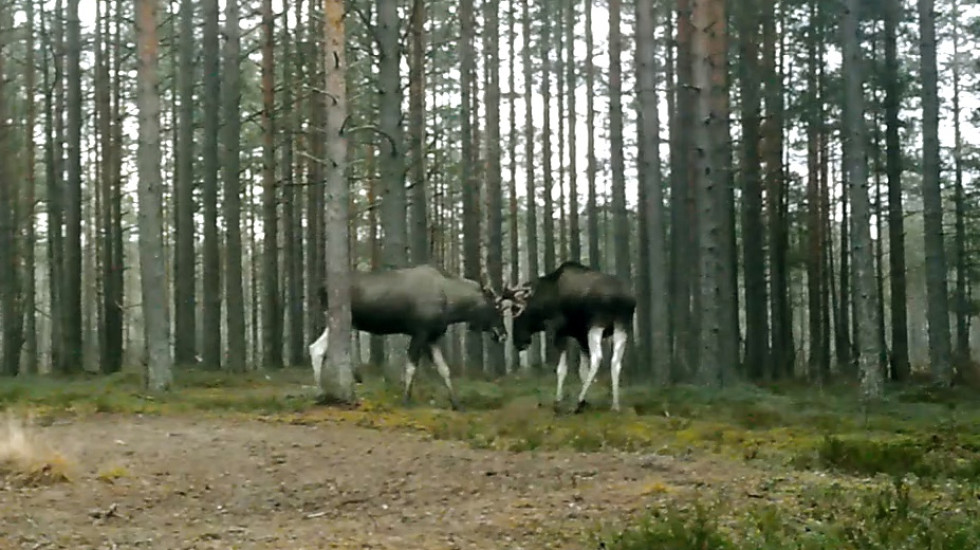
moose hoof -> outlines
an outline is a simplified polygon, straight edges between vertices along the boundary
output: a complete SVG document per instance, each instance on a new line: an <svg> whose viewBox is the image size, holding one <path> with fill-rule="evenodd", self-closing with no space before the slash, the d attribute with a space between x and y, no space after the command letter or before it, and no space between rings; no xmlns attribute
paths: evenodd
<svg viewBox="0 0 980 550"><path fill-rule="evenodd" d="M578 402L574 411L575 414L579 414L581 413L590 407L589 403L587 401L583 400Z"/></svg>
<svg viewBox="0 0 980 550"><path fill-rule="evenodd" d="M460 412L462 411L462 407L460 406L459 402L454 399L450 401L451 409L454 411Z"/></svg>
<svg viewBox="0 0 980 550"><path fill-rule="evenodd" d="M554 401L552 405L553 411L556 414L561 414L561 401Z"/></svg>

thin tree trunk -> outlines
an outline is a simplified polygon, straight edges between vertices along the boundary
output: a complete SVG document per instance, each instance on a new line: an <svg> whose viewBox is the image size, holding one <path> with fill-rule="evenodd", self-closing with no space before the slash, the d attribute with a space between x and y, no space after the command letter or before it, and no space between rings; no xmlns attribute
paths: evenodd
<svg viewBox="0 0 980 550"><path fill-rule="evenodd" d="M226 226L225 257L225 273L226 324L228 333L226 363L226 368L234 372L242 372L245 368L246 337L242 265L243 251L241 237L241 219L240 138L241 133L240 106L241 87L239 11L238 0L227 0L225 12L225 35L222 96L223 134L222 152L224 221Z"/></svg>
<svg viewBox="0 0 980 550"><path fill-rule="evenodd" d="M35 28L35 18L34 3L29 0L26 5L27 28L26 47L27 54L25 84L27 92L26 165L26 191L24 195L24 220L26 227L24 255L23 261L25 272L22 288L24 303L24 359L21 372L30 375L38 373L38 356L36 310L36 256L35 252L36 240L35 221L36 213L36 146L34 133L37 124L36 85Z"/></svg>
<svg viewBox="0 0 980 550"><path fill-rule="evenodd" d="M139 149L138 153L139 193L139 242L144 332L147 351L147 383L150 390L158 392L168 390L172 382L169 316L166 292L161 291L166 285L166 280L163 233L163 187L161 175L160 120L160 104L158 68L157 12L157 0L138 0L136 20L138 53L137 102L139 113Z"/></svg>
<svg viewBox="0 0 980 550"><path fill-rule="evenodd" d="M324 257L326 264L327 277L331 284L327 285L329 345L325 360L329 375L321 378L318 385L327 400L349 403L355 401L353 372L350 354L351 328L348 216L349 184L346 176L347 160L347 142L343 129L347 115L345 42L344 25L344 0L324 0L326 54L326 91L329 98L326 111L326 136L329 144L326 180L328 199L325 203L324 222L327 236Z"/></svg>
<svg viewBox="0 0 980 550"><path fill-rule="evenodd" d="M667 267L665 231L665 218L660 161L660 129L659 102L656 85L659 70L655 40L655 8L653 0L639 0L637 4L637 63L640 100L640 124L642 140L640 144L640 161L645 213L649 217L644 225L645 233L641 239L647 250L648 266L640 270L645 280L648 315L647 332L640 333L643 339L649 338L647 359L654 381L662 387L669 383L669 363Z"/></svg>
<svg viewBox="0 0 980 550"><path fill-rule="evenodd" d="M203 99L203 168L202 205L203 214L202 295L201 359L205 369L220 369L223 348L221 315L222 299L218 229L217 225L218 211L217 205L219 158L218 144L221 77L219 69L218 12L218 0L205 0L204 6L203 49L203 76L204 80Z"/></svg>
<svg viewBox="0 0 980 550"><path fill-rule="evenodd" d="M503 203L501 172L500 100L499 65L499 0L484 0L484 18L485 62L487 69L487 79L485 89L485 99L487 122L486 131L488 159L487 186L487 269L490 282L496 292L500 292L503 287L503 270L502 215ZM493 373L499 376L505 374L504 349L502 345L491 342L488 346L489 363Z"/></svg>
<svg viewBox="0 0 980 550"><path fill-rule="evenodd" d="M888 224L890 300L892 352L891 359L893 380L900 381L906 380L910 374L907 317L907 294L905 248L905 233L902 188L902 155L899 133L899 114L901 95L898 80L897 29L902 9L902 0L888 0L885 7L884 32L885 67L883 76L885 93L884 106L885 114L886 168L888 183Z"/></svg>
<svg viewBox="0 0 980 550"><path fill-rule="evenodd" d="M809 356L808 369L811 376L823 383L828 382L829 372L829 359L822 355L823 328L822 287L824 279L822 271L823 259L821 205L819 187L819 129L822 113L818 104L819 100L817 76L818 68L817 54L816 13L816 4L811 2L809 8L810 21L809 33L807 37L808 66L807 75L807 186L806 190L807 202L807 287L809 334Z"/></svg>
<svg viewBox="0 0 980 550"><path fill-rule="evenodd" d="M174 360L177 365L192 365L196 359L196 314L196 272L194 206L193 192L194 186L193 170L195 157L194 122L194 60L195 56L194 19L195 3L191 0L180 0L180 35L179 56L181 69L176 71L180 98L178 117L176 188L174 192L175 236L175 248L173 261L174 295Z"/></svg>
<svg viewBox="0 0 980 550"><path fill-rule="evenodd" d="M66 96L67 116L65 143L67 147L67 171L64 264L64 294L63 298L64 330L62 337L64 347L63 372L81 372L84 366L84 354L82 332L82 176L81 147L82 105L80 60L81 52L81 38L79 14L79 0L68 0L66 26L66 75L67 92Z"/></svg>
<svg viewBox="0 0 980 550"><path fill-rule="evenodd" d="M599 246L599 216L597 204L596 178L597 172L597 163L595 147L595 109L594 105L595 85L595 70L593 58L594 50L592 9L594 0L585 0L585 27L586 49L585 69L586 77L586 90L587 162L588 196L587 203L587 214L588 218L587 227L590 266L597 270L601 268Z"/></svg>
<svg viewBox="0 0 980 550"><path fill-rule="evenodd" d="M756 381L761 380L770 371L769 358L769 326L767 309L768 295L765 274L765 229L763 219L762 184L760 151L761 127L760 113L761 107L761 69L759 58L758 41L760 37L758 8L755 0L746 0L737 10L740 40L739 78L741 83L742 105L742 157L741 162L743 186L742 216L743 238L743 266L745 285L745 308L746 324L745 347L745 363L748 379Z"/></svg>
<svg viewBox="0 0 980 550"><path fill-rule="evenodd" d="M420 265L429 262L429 250L427 220L427 210L425 166L425 97L424 93L425 77L425 3L421 0L413 0L410 25L411 34L410 93L410 120L411 174L412 195L411 206L410 247L413 264Z"/></svg>
<svg viewBox="0 0 980 550"><path fill-rule="evenodd" d="M290 61L282 63L284 118L287 122L281 130L281 138L283 142L283 154L281 167L283 172L283 253L285 288L285 303L283 309L285 314L286 352L286 364L293 366L303 365L304 361L303 306L302 300L303 268L301 229L302 212L299 193L296 188L296 176L294 162L297 144L294 132L301 126L294 103L294 74L301 65L298 54L293 46L292 38L293 34L289 27L289 18L284 16L282 35L284 58ZM290 10L288 2L283 0L283 12L288 14ZM301 13L301 0L296 3L296 14ZM299 21L297 17L297 30Z"/></svg>
<svg viewBox="0 0 980 550"><path fill-rule="evenodd" d="M472 166L472 159L477 158L476 147L473 142L473 122L477 109L473 96L475 87L474 26L473 0L462 0L460 7L461 32L460 43L460 70L462 75L461 88L461 155L465 162ZM466 170L462 187L463 211L463 240L464 276L472 280L480 280L480 231L477 181L472 170ZM467 367L482 371L482 359L483 355L482 334L475 330L467 330L465 336L466 361Z"/></svg>
<svg viewBox="0 0 980 550"><path fill-rule="evenodd" d="M876 334L877 324L876 289L874 279L873 252L870 231L870 209L867 170L865 154L866 134L864 114L864 99L862 91L863 63L858 16L859 0L847 0L843 21L843 45L845 85L844 91L846 135L845 146L848 150L847 165L853 210L850 220L853 235L851 245L854 264L854 294L859 347L858 355L863 399L879 399L883 392L883 378L879 366L880 348Z"/></svg>
<svg viewBox="0 0 980 550"><path fill-rule="evenodd" d="M615 265L615 273L625 281L631 281L630 232L626 208L625 179L625 163L623 155L622 74L621 60L622 38L620 26L621 12L621 0L609 0L609 54L610 58L609 75L610 142L611 148L612 192L612 202L615 245L614 249Z"/></svg>
<svg viewBox="0 0 980 550"><path fill-rule="evenodd" d="M934 0L918 0L920 28L920 47L922 86L923 132L923 172L922 183L924 230L924 243L927 291L927 311L929 343L930 368L934 382L947 387L952 381L947 275L943 230L938 127L939 123L939 105L937 75L935 17Z"/></svg>
<svg viewBox="0 0 980 550"><path fill-rule="evenodd" d="M568 165L568 200L569 204L568 219L569 243L569 257L572 261L581 262L581 233L579 217L579 196L577 184L577 143L576 138L577 128L576 97L577 85L576 77L575 32L576 14L575 3L571 2L566 8L564 25L565 37L565 52L567 56L565 63L565 76L567 95L568 139L569 156Z"/></svg>
<svg viewBox="0 0 980 550"><path fill-rule="evenodd" d="M274 109L275 111L274 20L272 0L262 0L263 31L262 54L262 88L263 104L262 117L263 143L263 194L262 205L263 217L262 308L262 366L266 368L278 368L283 366L282 349L282 311L279 294L279 285L278 190L279 186L276 180Z"/></svg>
<svg viewBox="0 0 980 550"><path fill-rule="evenodd" d="M526 217L527 272L529 278L536 278L539 274L538 241L538 234L535 175L534 165L536 160L534 156L534 120L531 102L531 93L533 82L533 68L531 62L531 24L528 3L524 2L522 6L522 32L524 39L522 60L524 71L524 84L523 88L525 115L525 153ZM536 367L541 364L540 341L536 336L527 352L528 364Z"/></svg>
<svg viewBox="0 0 980 550"><path fill-rule="evenodd" d="M953 58L952 62L954 135L954 206L955 210L954 251L956 282L954 292L954 303L956 332L954 358L957 365L965 365L970 359L970 341L968 319L968 301L967 290L969 283L969 272L967 266L965 209L965 195L963 181L963 145L961 123L961 92L960 9L958 1L953 1L952 22Z"/></svg>

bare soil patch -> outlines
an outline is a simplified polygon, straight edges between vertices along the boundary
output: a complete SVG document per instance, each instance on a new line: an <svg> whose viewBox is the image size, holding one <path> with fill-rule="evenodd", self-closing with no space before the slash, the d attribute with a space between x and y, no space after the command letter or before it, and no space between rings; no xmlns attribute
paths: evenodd
<svg viewBox="0 0 980 550"><path fill-rule="evenodd" d="M31 427L35 434L72 459L76 474L70 483L26 487L0 481L0 548L63 548L260 549L273 548L452 549L586 548L586 535L602 521L624 519L660 495L688 491L706 484L724 484L759 475L742 464L672 458L646 454L553 452L514 453L473 449L463 443L433 440L419 434L361 428L341 421L302 426L250 419L137 416L112 414Z"/></svg>

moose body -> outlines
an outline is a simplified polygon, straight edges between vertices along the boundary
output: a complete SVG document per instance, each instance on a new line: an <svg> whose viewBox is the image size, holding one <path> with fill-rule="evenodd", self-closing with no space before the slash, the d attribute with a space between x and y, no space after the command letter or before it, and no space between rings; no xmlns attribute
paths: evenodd
<svg viewBox="0 0 980 550"><path fill-rule="evenodd" d="M356 272L352 274L351 302L352 328L377 335L403 334L410 337L404 381L404 400L409 402L414 374L423 357L432 361L447 387L452 406L455 410L459 406L450 378L450 372L438 344L450 325L465 321L472 329L491 333L494 341L501 341L507 336L500 307L501 300L491 289L475 281L452 276L430 265L369 272ZM328 329L324 329L320 337L309 346L316 384L319 385L323 360L327 351ZM320 288L321 307L326 311L327 299L325 289Z"/></svg>
<svg viewBox="0 0 980 550"><path fill-rule="evenodd" d="M628 283L613 276L589 268L577 262L565 262L552 272L505 292L503 296L514 301L514 320L512 330L515 348L522 352L530 345L532 335L550 328L554 330L554 345L561 351L557 368L556 411L563 398L563 384L567 373L568 339L574 339L587 354L590 360L587 370L584 364L580 365L581 390L576 408L577 413L586 405L585 396L598 371L602 358L601 339L612 336L613 340L613 352L611 363L613 401L612 408L619 411L619 379L629 331L636 306L636 300Z"/></svg>

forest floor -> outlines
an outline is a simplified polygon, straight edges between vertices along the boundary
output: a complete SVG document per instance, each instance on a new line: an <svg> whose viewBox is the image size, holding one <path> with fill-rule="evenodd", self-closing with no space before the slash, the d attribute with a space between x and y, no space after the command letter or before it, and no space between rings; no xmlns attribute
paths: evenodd
<svg viewBox="0 0 980 550"><path fill-rule="evenodd" d="M582 415L558 415L538 403L552 390L547 378L504 383L461 382L464 412L448 411L436 381L422 382L417 405L401 407L395 388L369 382L362 389L362 406L348 410L315 406L302 383L308 372L286 372L270 376L254 374L238 380L189 374L170 397L144 396L130 375L80 381L25 380L0 388L0 402L10 415L0 427L0 549L111 548L212 549L240 548L473 549L720 548L801 548L798 537L817 532L828 541L826 548L846 548L847 521L865 524L876 508L904 510L905 517L943 517L944 510L958 510L952 524L908 521L886 533L872 524L882 548L900 548L894 541L920 531L962 535L964 546L937 544L934 548L975 548L980 532L977 480L980 475L980 439L974 434L980 406L966 396L940 397L930 390L910 389L874 412L847 405L842 392L788 392L742 388L715 395L692 388L663 393L637 388L627 394L627 412L612 414L601 389L594 409ZM785 546L744 544L746 524L769 540L795 541ZM842 524L827 521L828 510L844 516L845 508L854 513ZM731 543L731 532L741 532L742 544Z"/></svg>

